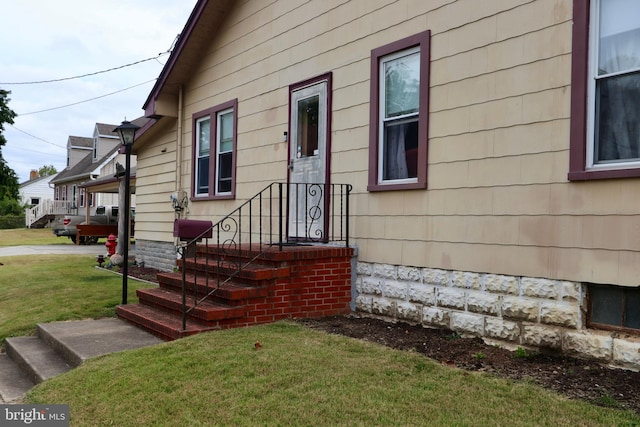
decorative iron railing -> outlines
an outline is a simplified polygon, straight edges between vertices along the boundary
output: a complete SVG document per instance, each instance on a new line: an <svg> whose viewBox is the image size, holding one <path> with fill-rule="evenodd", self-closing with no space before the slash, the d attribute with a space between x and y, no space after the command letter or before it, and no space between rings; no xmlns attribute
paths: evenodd
<svg viewBox="0 0 640 427"><path fill-rule="evenodd" d="M180 248L182 279L182 313L183 329L186 329L187 314L212 295L222 286L236 277L266 251L275 248L281 252L284 246L308 243L341 243L349 247L349 205L352 188L349 184L299 183L272 183L228 214L183 243ZM196 247L199 243L204 248L205 254L200 261ZM187 289L187 270L190 270L192 289ZM211 257L207 256L211 251L216 255Z"/></svg>

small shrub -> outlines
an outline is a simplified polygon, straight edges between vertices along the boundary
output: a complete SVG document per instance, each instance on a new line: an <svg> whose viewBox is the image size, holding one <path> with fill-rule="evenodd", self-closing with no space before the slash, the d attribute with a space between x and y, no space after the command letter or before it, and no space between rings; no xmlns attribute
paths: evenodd
<svg viewBox="0 0 640 427"><path fill-rule="evenodd" d="M525 358L530 357L530 355L527 351L527 350L521 347L518 347L515 352L515 357L518 358Z"/></svg>
<svg viewBox="0 0 640 427"><path fill-rule="evenodd" d="M0 229L12 229L25 228L25 215L5 215L0 217Z"/></svg>
<svg viewBox="0 0 640 427"><path fill-rule="evenodd" d="M476 352L475 358L479 360L485 359L486 357L484 353L480 352L478 352L477 354Z"/></svg>
<svg viewBox="0 0 640 427"><path fill-rule="evenodd" d="M446 340L451 340L460 339L461 337L458 333L454 331L455 332L453 332L445 337Z"/></svg>

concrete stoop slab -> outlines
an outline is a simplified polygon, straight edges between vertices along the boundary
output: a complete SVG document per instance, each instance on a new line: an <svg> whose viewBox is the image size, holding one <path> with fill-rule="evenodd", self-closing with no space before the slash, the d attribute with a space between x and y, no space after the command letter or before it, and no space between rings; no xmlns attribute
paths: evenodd
<svg viewBox="0 0 640 427"><path fill-rule="evenodd" d="M119 319L105 319L59 322L37 325L37 336L7 338L5 342L6 354L0 354L0 398L6 403L20 399L35 384L68 371L89 359L103 355L162 343L162 340Z"/></svg>
<svg viewBox="0 0 640 427"><path fill-rule="evenodd" d="M38 334L41 339L58 352L74 367L79 365L88 359L111 353L143 347L162 343L162 340L145 331L116 318L62 322L56 322L38 325Z"/></svg>

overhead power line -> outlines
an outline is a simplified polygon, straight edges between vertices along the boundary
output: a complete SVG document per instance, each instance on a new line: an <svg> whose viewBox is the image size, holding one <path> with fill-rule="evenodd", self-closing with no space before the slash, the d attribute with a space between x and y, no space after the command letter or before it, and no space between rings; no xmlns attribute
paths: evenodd
<svg viewBox="0 0 640 427"><path fill-rule="evenodd" d="M152 79L117 91L116 91L92 98L60 106L50 108L42 110L24 113L17 114L18 117L23 116L36 114L55 110L65 108L83 103L84 103L99 99L119 93L154 81L157 79Z"/></svg>
<svg viewBox="0 0 640 427"><path fill-rule="evenodd" d="M10 125L11 127L16 130L33 138L41 141L54 146L61 148L66 149L66 147L49 141L22 130L18 128L11 124Z"/></svg>
<svg viewBox="0 0 640 427"><path fill-rule="evenodd" d="M87 77L105 73L135 65L149 61L156 60L162 56L171 53L169 51L158 54L157 56L148 58L131 63L116 67L104 70L86 74L75 76L56 79L44 80L40 81L20 82L0 82L0 85L31 85L49 83L65 81Z"/></svg>

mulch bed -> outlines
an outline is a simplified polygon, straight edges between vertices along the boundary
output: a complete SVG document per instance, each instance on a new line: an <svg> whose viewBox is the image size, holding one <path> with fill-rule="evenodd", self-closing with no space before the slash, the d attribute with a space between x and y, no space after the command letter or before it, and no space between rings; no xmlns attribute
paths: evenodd
<svg viewBox="0 0 640 427"><path fill-rule="evenodd" d="M516 352L484 343L481 338L463 338L449 330L425 328L421 326L402 323L392 323L377 319L351 315L312 319L304 319L299 321L311 328L364 340L372 341L395 349L415 351L445 365L471 371L487 372L500 377L516 380L525 380L533 381L542 387L555 391L571 399L580 399L598 405L632 410L640 414L640 372L609 367L595 361L570 357L530 352L521 349Z"/></svg>

